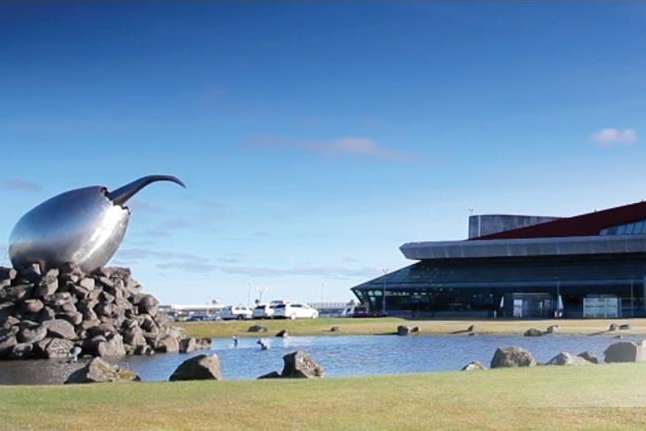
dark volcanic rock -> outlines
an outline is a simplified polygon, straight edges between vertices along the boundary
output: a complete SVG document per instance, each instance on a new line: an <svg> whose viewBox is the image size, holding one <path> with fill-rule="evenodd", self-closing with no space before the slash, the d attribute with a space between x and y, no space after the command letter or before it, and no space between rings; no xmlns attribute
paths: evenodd
<svg viewBox="0 0 646 431"><path fill-rule="evenodd" d="M208 355L202 354L189 359L180 364L170 377L169 381L190 380L203 380L207 379L222 380L222 376L220 368L219 359L217 355L213 354Z"/></svg>
<svg viewBox="0 0 646 431"><path fill-rule="evenodd" d="M87 275L74 266L66 264L59 268L50 269L42 275L39 265L31 265L21 270L0 267L0 359L60 358L64 356L62 352L71 341L83 344L85 353L94 356L118 356L127 354L151 354L155 352L176 352L180 350L179 342L186 337L181 329L173 327L167 316L159 311L159 302L154 296L142 293L142 286L132 278L129 268L109 267L101 268ZM185 346L188 350L204 348L205 342L194 340Z"/></svg>
<svg viewBox="0 0 646 431"><path fill-rule="evenodd" d="M135 381L140 381L140 377L130 370L126 369L122 369L117 366L112 365L100 358L93 358L87 365L72 373L65 382L65 384L92 383L114 382Z"/></svg>
<svg viewBox="0 0 646 431"><path fill-rule="evenodd" d="M281 376L283 377L296 378L306 378L321 377L325 374L323 369L310 355L300 350L289 354L288 354L283 357L284 363L284 367Z"/></svg>
<svg viewBox="0 0 646 431"><path fill-rule="evenodd" d="M490 368L509 367L531 367L537 365L537 361L530 352L520 347L514 346L510 346L506 347L501 347L497 349L491 361Z"/></svg>
<svg viewBox="0 0 646 431"><path fill-rule="evenodd" d="M544 365L586 365L591 363L582 357L573 355L568 352L561 352L549 361Z"/></svg>
<svg viewBox="0 0 646 431"><path fill-rule="evenodd" d="M480 371L487 370L487 368L485 365L478 361L472 361L465 365L461 370L462 371Z"/></svg>
<svg viewBox="0 0 646 431"><path fill-rule="evenodd" d="M324 369L308 354L303 351L299 350L283 356L284 366L281 373L274 371L260 376L259 379L274 378L309 378L324 377Z"/></svg>
<svg viewBox="0 0 646 431"><path fill-rule="evenodd" d="M605 359L605 363L618 362L631 362L646 361L646 340L639 343L635 342L618 342L611 345L604 351Z"/></svg>

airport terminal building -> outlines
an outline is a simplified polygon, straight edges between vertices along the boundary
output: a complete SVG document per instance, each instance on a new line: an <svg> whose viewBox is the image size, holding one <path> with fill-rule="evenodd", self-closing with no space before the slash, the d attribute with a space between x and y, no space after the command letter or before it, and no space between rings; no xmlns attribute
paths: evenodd
<svg viewBox="0 0 646 431"><path fill-rule="evenodd" d="M351 288L361 302L368 305L372 312L391 315L424 316L441 318L460 317L549 318L553 317L576 318L646 317L646 202L640 202L566 218L556 217L506 215L470 215L469 220L469 238L461 241L439 241L406 243L399 248L406 258L418 261L411 265Z"/></svg>

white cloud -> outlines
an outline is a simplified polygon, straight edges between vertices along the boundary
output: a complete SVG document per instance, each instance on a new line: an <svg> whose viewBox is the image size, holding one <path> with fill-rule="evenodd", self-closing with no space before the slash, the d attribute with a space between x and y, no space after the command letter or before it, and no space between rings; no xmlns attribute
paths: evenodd
<svg viewBox="0 0 646 431"><path fill-rule="evenodd" d="M41 190L40 185L30 181L22 179L14 178L10 178L5 180L1 184L2 188L9 190L30 191L37 191Z"/></svg>
<svg viewBox="0 0 646 431"><path fill-rule="evenodd" d="M630 128L624 129L623 131L616 128L606 128L592 134L592 140L597 143L603 146L611 146L621 144L629 144L637 141L638 138L636 129Z"/></svg>
<svg viewBox="0 0 646 431"><path fill-rule="evenodd" d="M220 266L219 269L223 272L231 274L238 274L255 277L272 277L295 276L313 276L319 278L323 277L332 278L353 278L357 277L366 278L373 277L376 272L376 268L362 267L364 268L333 266L310 266L286 268L279 269L275 268L255 266Z"/></svg>
<svg viewBox="0 0 646 431"><path fill-rule="evenodd" d="M379 159L384 160L423 160L424 156L394 149L383 146L369 138L363 137L346 136L328 140L294 140L292 141L279 138L264 138L248 140L246 144L252 147L269 148L273 147L294 148L307 150L316 153L328 155L352 155Z"/></svg>

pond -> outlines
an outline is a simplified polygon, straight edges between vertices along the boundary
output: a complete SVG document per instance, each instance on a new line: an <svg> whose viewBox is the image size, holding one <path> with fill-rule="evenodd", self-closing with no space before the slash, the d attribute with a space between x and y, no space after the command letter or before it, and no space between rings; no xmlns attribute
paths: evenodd
<svg viewBox="0 0 646 431"><path fill-rule="evenodd" d="M488 367L496 349L503 346L520 346L531 352L540 364L546 362L559 353L565 351L575 354L590 350L603 362L603 352L610 345L619 341L641 341L644 336L625 336L620 340L604 335L561 335L555 334L541 337L490 335L414 335L410 336L382 335L361 336L357 335L294 336L285 338L263 337L264 341L270 345L269 350L261 350L255 337L240 337L238 346L234 346L232 339L217 338L212 340L210 350L203 350L189 354L159 354L151 356L130 356L122 358L107 358L108 362L130 368L140 376L143 381L166 381L178 365L190 357L201 353L214 353L218 355L224 380L241 379L253 379L273 371L281 371L283 367L283 355L302 349L324 368L326 377L432 372L458 370L471 361L478 360ZM19 384L62 383L72 371L83 365L83 361L73 364L50 360L33 360L29 361L0 361L0 384Z"/></svg>

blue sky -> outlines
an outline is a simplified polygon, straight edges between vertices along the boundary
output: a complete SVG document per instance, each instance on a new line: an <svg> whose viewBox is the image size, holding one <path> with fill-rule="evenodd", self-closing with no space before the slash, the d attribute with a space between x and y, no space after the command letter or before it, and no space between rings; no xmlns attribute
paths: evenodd
<svg viewBox="0 0 646 431"><path fill-rule="evenodd" d="M0 202L0 247L5 251L11 229L21 215L45 199L69 189L100 184L112 189L147 174L172 174L184 180L187 190L170 183L156 183L142 190L128 205L133 211L125 241L109 264L131 267L134 277L163 303L247 303L263 291L263 299L346 301L352 298L351 287L409 264L398 248L408 241L465 239L469 212L568 216L637 201L645 197L643 132L646 128L646 4L613 2L400 2L262 3L99 2L0 2ZM6 250L0 263L9 267Z"/></svg>

